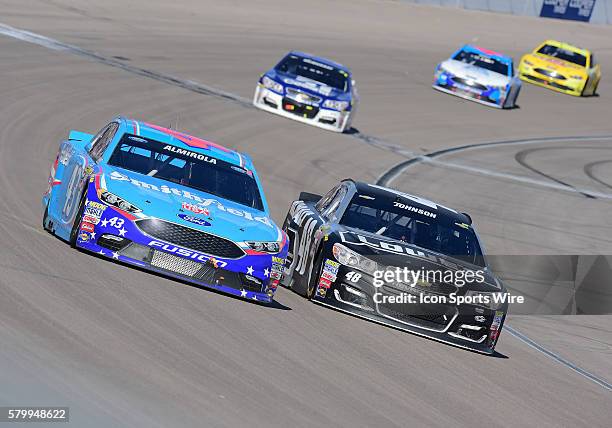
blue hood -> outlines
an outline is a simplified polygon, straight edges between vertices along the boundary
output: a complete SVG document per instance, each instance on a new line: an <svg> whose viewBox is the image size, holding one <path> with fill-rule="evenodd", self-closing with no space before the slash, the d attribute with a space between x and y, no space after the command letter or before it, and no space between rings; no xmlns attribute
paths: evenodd
<svg viewBox="0 0 612 428"><path fill-rule="evenodd" d="M343 101L351 101L351 96L349 92L345 92L316 81L296 75L284 73L272 69L266 73L268 77L280 83L285 87L295 88L311 95L322 97L324 100L329 99Z"/></svg>
<svg viewBox="0 0 612 428"><path fill-rule="evenodd" d="M158 218L221 236L236 242L251 241L279 241L281 236L279 230L266 213L192 188L168 181L117 168L106 166L101 181L102 187L114 194L126 200L142 210L144 216ZM204 208L208 210L208 214L193 212L192 207ZM197 217L198 222L188 221L183 218ZM183 203L188 204L189 208L184 208Z"/></svg>

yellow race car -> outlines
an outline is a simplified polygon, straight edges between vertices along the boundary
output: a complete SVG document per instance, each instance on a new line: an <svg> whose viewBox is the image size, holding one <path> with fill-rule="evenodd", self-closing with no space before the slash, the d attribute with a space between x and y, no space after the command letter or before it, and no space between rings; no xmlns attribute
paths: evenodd
<svg viewBox="0 0 612 428"><path fill-rule="evenodd" d="M595 95L601 76L600 66L595 61L594 55L589 51L564 43L552 40L546 40L531 53L524 55L521 59L519 66L519 76L521 80L551 89L560 92L576 96L590 96Z"/></svg>

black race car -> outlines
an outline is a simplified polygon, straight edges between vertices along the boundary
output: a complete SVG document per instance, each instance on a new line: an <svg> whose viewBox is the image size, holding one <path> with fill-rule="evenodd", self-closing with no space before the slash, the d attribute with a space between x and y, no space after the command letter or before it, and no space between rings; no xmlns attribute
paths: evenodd
<svg viewBox="0 0 612 428"><path fill-rule="evenodd" d="M490 272L469 215L447 208L425 199L379 186L348 180L341 182L323 196L303 192L292 204L282 227L292 242L281 284L318 303L386 325L474 351L489 354L493 353L507 313L506 290L501 282Z"/></svg>

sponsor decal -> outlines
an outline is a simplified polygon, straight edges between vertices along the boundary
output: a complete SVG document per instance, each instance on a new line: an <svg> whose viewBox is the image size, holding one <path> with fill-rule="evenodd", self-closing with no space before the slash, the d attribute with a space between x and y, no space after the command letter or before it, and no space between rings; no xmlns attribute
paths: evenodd
<svg viewBox="0 0 612 428"><path fill-rule="evenodd" d="M183 248L174 245L168 244L154 240L149 242L148 245L157 249L160 249L166 252L171 253L197 261L205 263L209 261L212 257L196 251ZM227 266L226 262L214 259L219 267L223 268Z"/></svg>
<svg viewBox="0 0 612 428"><path fill-rule="evenodd" d="M104 210L98 208L86 207L84 213L85 216L88 216L93 217L99 219L102 217Z"/></svg>
<svg viewBox="0 0 612 428"><path fill-rule="evenodd" d="M495 314L493 321L490 328L492 330L498 330L498 328L501 323L504 313L503 311L496 311Z"/></svg>
<svg viewBox="0 0 612 428"><path fill-rule="evenodd" d="M205 208L211 205L215 205L216 209L226 212L236 216L245 218L246 220L259 222L273 229L274 226L269 218L264 216L256 216L249 212L244 210L226 207L222 203L215 199L205 199L186 190L174 188L167 185L163 185L159 186L149 183L134 179L126 175L114 171L109 175L111 180L122 181L128 181L134 186L153 191L179 196L193 201L201 208Z"/></svg>
<svg viewBox="0 0 612 428"><path fill-rule="evenodd" d="M327 288L320 286L317 290L317 295L320 297L325 298L327 292Z"/></svg>
<svg viewBox="0 0 612 428"><path fill-rule="evenodd" d="M82 222L80 228L80 230L89 232L93 232L95 228L95 225L90 223L84 222Z"/></svg>
<svg viewBox="0 0 612 428"><path fill-rule="evenodd" d="M203 154L184 149L175 146L169 145L165 145L163 150L188 157L197 159L206 162L213 164L217 164L217 159L209 157Z"/></svg>
<svg viewBox="0 0 612 428"><path fill-rule="evenodd" d="M87 242L90 238L90 236L89 234L85 232L81 232L79 235L79 240Z"/></svg>
<svg viewBox="0 0 612 428"><path fill-rule="evenodd" d="M485 317L481 315L478 315L474 317L475 321L482 323L485 322L486 318Z"/></svg>
<svg viewBox="0 0 612 428"><path fill-rule="evenodd" d="M340 264L341 263L328 259L327 259L325 263L326 266L329 266L333 268L339 268Z"/></svg>
<svg viewBox="0 0 612 428"><path fill-rule="evenodd" d="M103 210L107 208L107 205L94 201L88 201L86 205L86 207Z"/></svg>
<svg viewBox="0 0 612 428"><path fill-rule="evenodd" d="M84 215L83 218L83 222L87 222L96 225L100 222L100 217L96 217L88 215Z"/></svg>
<svg viewBox="0 0 612 428"><path fill-rule="evenodd" d="M322 278L320 278L319 285L321 287L330 288L332 283L332 282L326 279Z"/></svg>
<svg viewBox="0 0 612 428"><path fill-rule="evenodd" d="M330 281L335 281L337 277L336 275L331 272L327 271L324 270L322 273L321 278L323 278Z"/></svg>
<svg viewBox="0 0 612 428"><path fill-rule="evenodd" d="M282 275L282 272L272 271L270 275L271 278L278 280L280 280Z"/></svg>
<svg viewBox="0 0 612 428"><path fill-rule="evenodd" d="M182 202L181 208L195 213L198 214L202 214L208 216L210 215L209 209L185 202Z"/></svg>
<svg viewBox="0 0 612 428"><path fill-rule="evenodd" d="M427 253L419 249L414 249L405 245L401 245L397 242L385 241L351 232L339 232L342 241L354 245L364 245L379 250L396 254L402 254L410 256L414 256L432 261L441 265L458 270L463 270L462 266L446 259L437 256L433 254Z"/></svg>
<svg viewBox="0 0 612 428"><path fill-rule="evenodd" d="M277 256L272 256L272 261L273 263L280 264L282 267L285 263L285 259Z"/></svg>
<svg viewBox="0 0 612 428"><path fill-rule="evenodd" d="M178 214L177 216L183 220L192 223L202 226L211 226L211 223L202 218L186 214Z"/></svg>

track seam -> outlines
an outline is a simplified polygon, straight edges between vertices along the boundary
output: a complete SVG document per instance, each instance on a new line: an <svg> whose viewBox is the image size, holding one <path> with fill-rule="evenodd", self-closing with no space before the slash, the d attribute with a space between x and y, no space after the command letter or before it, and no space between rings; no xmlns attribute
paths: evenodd
<svg viewBox="0 0 612 428"><path fill-rule="evenodd" d="M612 139L612 135L601 135L597 136L550 137L508 140L484 142L447 148L422 155L418 155L397 164L383 173L376 181L377 185L387 186L408 168L419 163L427 163L434 166L441 166L494 177L516 181L562 191L579 194L592 199L612 199L612 194L578 188L556 180L552 183L521 176L494 171L453 162L446 162L436 159L444 155L482 148L501 146L525 145L548 142L597 141Z"/></svg>
<svg viewBox="0 0 612 428"><path fill-rule="evenodd" d="M534 349L544 354L550 358L558 362L591 381L599 385L608 391L612 391L612 384L565 359L559 355L545 348L512 327L507 325L503 328L518 339Z"/></svg>

